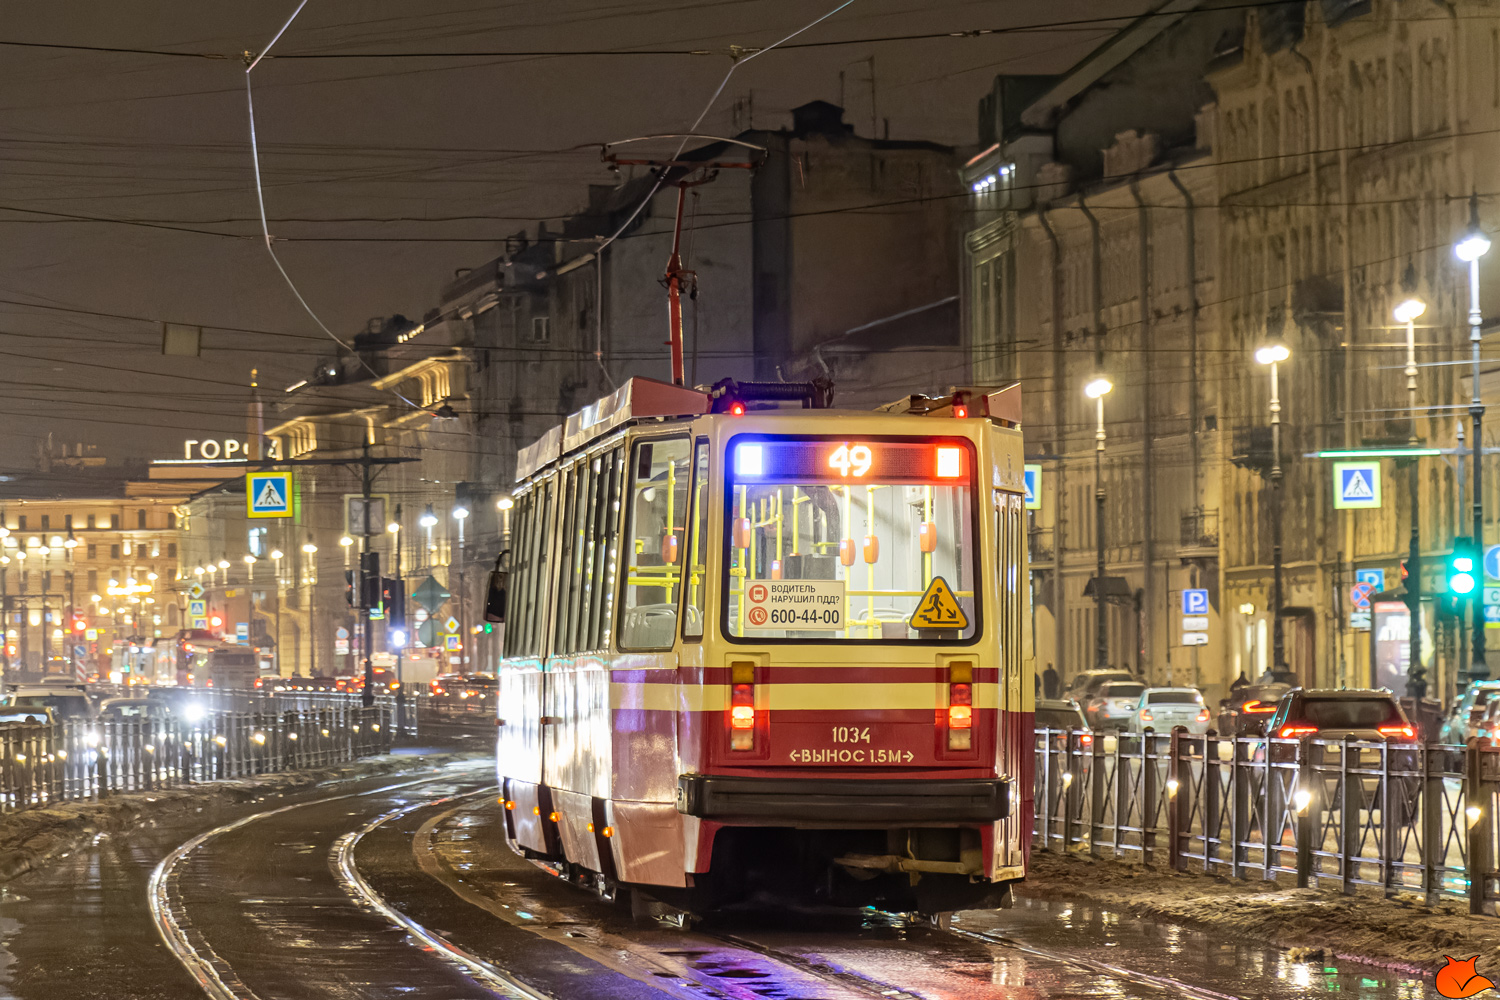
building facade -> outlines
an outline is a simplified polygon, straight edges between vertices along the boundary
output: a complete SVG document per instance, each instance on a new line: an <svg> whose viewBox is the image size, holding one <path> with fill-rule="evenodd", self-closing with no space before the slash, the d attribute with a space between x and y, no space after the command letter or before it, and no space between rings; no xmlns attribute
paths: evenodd
<svg viewBox="0 0 1500 1000"><path fill-rule="evenodd" d="M1104 505L1107 575L1126 581L1110 601L1106 656L1158 682L1187 680L1220 692L1239 673L1254 678L1275 665L1274 526L1282 535L1284 664L1304 683L1338 686L1375 683L1377 642L1398 637L1369 631L1350 590L1356 579L1383 579L1386 600L1397 600L1416 526L1422 591L1421 657L1436 695L1450 696L1467 661L1466 626L1443 587L1442 561L1456 537L1472 533L1459 455L1379 459L1383 507L1335 510L1332 463L1318 453L1409 446L1455 449L1468 426L1468 283L1451 249L1468 222L1468 193L1478 190L1481 223L1488 219L1500 79L1493 53L1500 20L1483 4L1428 10L1378 3L1313 3L1260 10L1198 8L1192 17L1144 17L1061 78L1002 78L982 105L981 136L994 142L964 168L977 219L967 238L966 338L978 374L1026 381L1028 451L1043 468L1042 504L1033 527L1039 668L1050 654L1066 675L1095 663L1093 599L1078 588L1094 577L1094 405L1081 390L1099 374L1116 385L1105 398ZM1276 342L1291 352L1279 369L1281 491L1273 492L1270 374L1254 352ZM1210 590L1207 645L1183 646L1181 590ZM1407 381L1404 330L1391 309L1413 293L1427 302L1415 331L1416 373ZM1495 283L1481 266L1482 314L1495 315ZM1485 467L1486 526L1494 523L1496 470ZM1148 88L1167 99L1135 100Z"/></svg>

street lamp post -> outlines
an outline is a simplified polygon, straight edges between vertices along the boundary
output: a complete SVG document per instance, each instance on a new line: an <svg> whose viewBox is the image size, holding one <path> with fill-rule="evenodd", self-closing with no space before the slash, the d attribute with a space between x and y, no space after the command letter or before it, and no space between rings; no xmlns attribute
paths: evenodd
<svg viewBox="0 0 1500 1000"><path fill-rule="evenodd" d="M1272 463L1270 475L1272 502L1271 512L1273 577L1271 605L1273 634L1273 669L1279 672L1286 669L1284 632L1282 615L1283 601L1283 576L1281 502L1280 496L1282 481L1280 434L1279 364L1290 357L1289 349L1283 344L1276 343L1259 348L1256 353L1256 361L1270 368L1270 397L1269 406L1272 434Z"/></svg>
<svg viewBox="0 0 1500 1000"><path fill-rule="evenodd" d="M1408 560L1407 597L1410 609L1409 644L1410 653L1408 671L1407 695L1420 699L1426 695L1426 683L1421 654L1422 616L1421 604L1422 576L1420 561L1420 458L1413 456L1407 461L1411 511ZM1417 281L1414 268L1409 262L1402 282L1405 296L1393 311L1394 318L1406 327L1406 365L1405 370L1410 416L1409 444L1414 450L1418 445L1417 374L1414 326L1415 320L1424 314L1426 306L1424 301L1415 294Z"/></svg>
<svg viewBox="0 0 1500 1000"><path fill-rule="evenodd" d="M1108 647L1105 581L1105 494L1102 477L1102 457L1105 449L1106 433L1104 421L1104 396L1112 390L1112 384L1106 377L1098 376L1084 387L1085 395L1095 400L1097 417L1095 459L1096 547L1095 606L1096 615L1095 630L1095 667L1102 670L1108 668Z"/></svg>
<svg viewBox="0 0 1500 1000"><path fill-rule="evenodd" d="M307 632L309 648L309 677L316 677L316 629L315 608L316 586L316 566L314 557L318 550L310 534L302 547L302 552L309 557L307 561L308 567L304 573L304 579L309 583L308 616L308 627Z"/></svg>
<svg viewBox="0 0 1500 1000"><path fill-rule="evenodd" d="M282 674L283 662L281 658L282 648L281 644L282 640L280 625L283 600L285 590L281 564L284 554L279 548L275 548L268 554L273 559L276 591L275 634L275 653L276 671L279 676L287 676ZM295 674L296 666L294 662L293 666Z"/></svg>
<svg viewBox="0 0 1500 1000"><path fill-rule="evenodd" d="M465 524L470 512L466 506L460 504L454 507L452 514L458 525L458 596L460 627L461 662L467 664L470 660L469 649L472 639L469 629L467 610L468 603L465 581Z"/></svg>
<svg viewBox="0 0 1500 1000"><path fill-rule="evenodd" d="M1471 194L1469 227L1455 246L1455 255L1468 265L1470 300L1469 318L1473 373L1472 397L1469 411L1473 422L1471 445L1473 493L1473 542L1483 554L1485 545L1483 517L1482 476L1482 427L1485 408L1481 396L1481 367L1480 360L1482 317L1479 294L1479 259L1488 252L1492 243L1479 224L1477 194ZM1486 632L1483 611L1483 587L1475 589L1472 605L1472 654L1469 668L1471 680L1486 679L1489 674L1486 659Z"/></svg>

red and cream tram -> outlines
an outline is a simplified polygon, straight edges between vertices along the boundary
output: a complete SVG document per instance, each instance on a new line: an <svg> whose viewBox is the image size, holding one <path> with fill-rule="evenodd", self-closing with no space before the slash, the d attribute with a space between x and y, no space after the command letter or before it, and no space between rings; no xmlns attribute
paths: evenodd
<svg viewBox="0 0 1500 1000"><path fill-rule="evenodd" d="M709 393L636 378L520 452L510 539L506 649L500 679L497 750L508 840L522 854L605 891L627 886L678 908L699 911L756 897L933 913L1004 903L1009 884L1024 876L1031 825L1032 678L1025 676L1026 568L1019 388L957 390L942 398L914 397L870 413L819 408L819 387L722 383Z"/></svg>

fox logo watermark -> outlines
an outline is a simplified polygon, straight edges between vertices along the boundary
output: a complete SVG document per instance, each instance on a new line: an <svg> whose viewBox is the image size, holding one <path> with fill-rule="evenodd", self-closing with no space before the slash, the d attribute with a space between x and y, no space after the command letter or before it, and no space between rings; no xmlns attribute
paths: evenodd
<svg viewBox="0 0 1500 1000"><path fill-rule="evenodd" d="M1495 984L1489 979L1478 974L1475 967L1478 955L1462 961L1446 956L1447 965L1436 973L1435 986L1438 992L1445 998L1466 998L1474 996L1486 990L1495 988Z"/></svg>

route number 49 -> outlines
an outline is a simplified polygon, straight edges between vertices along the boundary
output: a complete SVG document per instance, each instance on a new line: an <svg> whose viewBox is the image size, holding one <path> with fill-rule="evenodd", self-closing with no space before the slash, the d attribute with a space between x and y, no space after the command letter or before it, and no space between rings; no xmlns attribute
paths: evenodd
<svg viewBox="0 0 1500 1000"><path fill-rule="evenodd" d="M830 455L828 463L830 468L838 470L842 477L863 477L869 472L872 465L873 457L871 449L865 445L854 445L842 444Z"/></svg>

